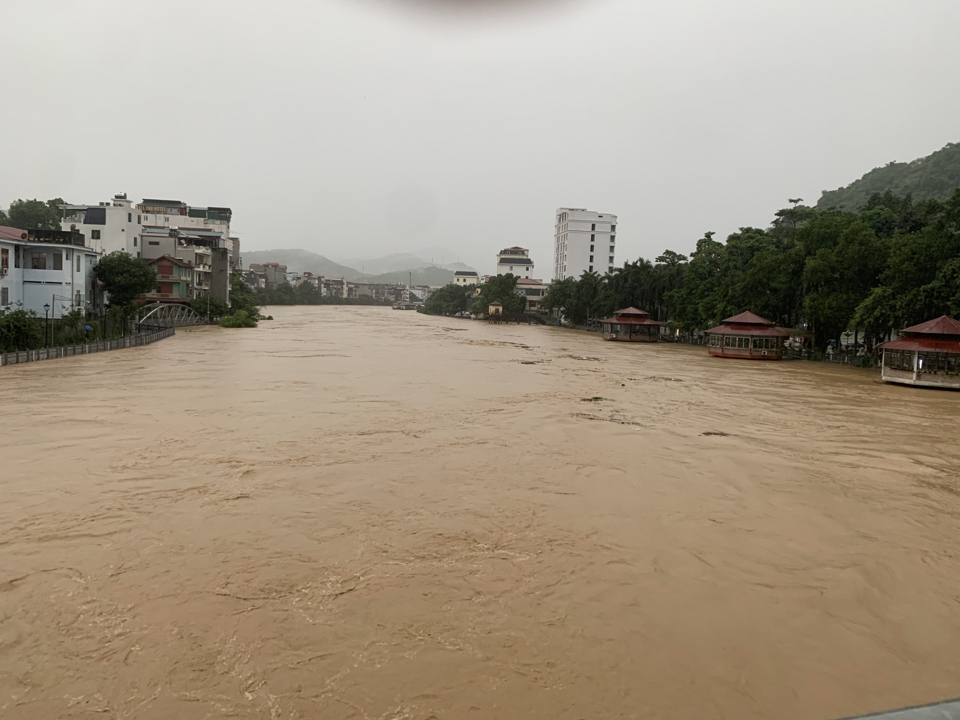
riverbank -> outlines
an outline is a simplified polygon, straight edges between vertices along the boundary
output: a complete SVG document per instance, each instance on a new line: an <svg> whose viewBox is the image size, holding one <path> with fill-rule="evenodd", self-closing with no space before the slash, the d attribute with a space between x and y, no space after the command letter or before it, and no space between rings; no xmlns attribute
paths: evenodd
<svg viewBox="0 0 960 720"><path fill-rule="evenodd" d="M487 325L373 307L271 308L276 320L248 330L187 329L168 341L124 353L8 368L9 427L0 512L0 714L6 718L165 717L506 717L833 718L928 702L957 695L960 563L957 396L883 384L874 373L819 363L755 363L708 357L699 346L602 342L596 334L539 326Z"/></svg>
<svg viewBox="0 0 960 720"><path fill-rule="evenodd" d="M147 345L174 335L176 329L171 327L147 333L141 333L111 340L46 348L0 353L0 366L83 355Z"/></svg>

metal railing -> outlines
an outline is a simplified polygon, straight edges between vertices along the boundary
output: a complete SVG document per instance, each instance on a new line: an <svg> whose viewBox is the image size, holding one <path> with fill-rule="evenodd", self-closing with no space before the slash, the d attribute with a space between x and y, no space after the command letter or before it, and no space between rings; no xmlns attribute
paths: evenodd
<svg viewBox="0 0 960 720"><path fill-rule="evenodd" d="M170 327L159 330L115 339L89 343L31 350L0 353L0 366L80 355L147 345L175 334L175 327Z"/></svg>

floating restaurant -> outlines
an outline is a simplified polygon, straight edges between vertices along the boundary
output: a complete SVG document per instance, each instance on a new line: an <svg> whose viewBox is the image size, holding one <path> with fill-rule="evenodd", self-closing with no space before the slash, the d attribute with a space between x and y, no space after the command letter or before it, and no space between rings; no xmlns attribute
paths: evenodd
<svg viewBox="0 0 960 720"><path fill-rule="evenodd" d="M714 356L762 360L782 360L784 340L790 333L779 329L771 322L751 312L745 312L723 320L721 325L705 331L709 337L708 352Z"/></svg>
<svg viewBox="0 0 960 720"><path fill-rule="evenodd" d="M661 323L651 319L648 312L632 307L615 311L614 317L602 320L603 335L604 339L609 340L632 342L658 342Z"/></svg>
<svg viewBox="0 0 960 720"><path fill-rule="evenodd" d="M883 351L882 379L887 382L946 389L960 389L960 322L945 315L938 318L901 330L903 337L880 345Z"/></svg>

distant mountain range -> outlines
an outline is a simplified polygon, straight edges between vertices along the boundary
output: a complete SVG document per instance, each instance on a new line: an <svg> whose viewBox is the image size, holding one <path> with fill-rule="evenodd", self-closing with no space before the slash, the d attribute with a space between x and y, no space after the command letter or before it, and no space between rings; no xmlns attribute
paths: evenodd
<svg viewBox="0 0 960 720"><path fill-rule="evenodd" d="M362 270L347 264L337 263L322 255L300 249L244 251L242 255L244 266L274 262L285 265L292 272L309 272L327 277L338 278L342 277L348 280L362 280L366 282L404 284L412 280L414 285L442 285L452 282L455 270L474 270L469 265L457 262L443 266L431 265L429 261L410 253L400 253L378 258L355 260L349 262L360 264Z"/></svg>
<svg viewBox="0 0 960 720"><path fill-rule="evenodd" d="M922 202L929 199L946 200L960 185L960 143L950 143L943 148L923 158L904 163L892 162L883 167L874 169L849 185L832 191L824 191L816 206L822 209L833 207L854 211L862 207L874 193L884 193L889 190L899 197L911 194L915 202Z"/></svg>

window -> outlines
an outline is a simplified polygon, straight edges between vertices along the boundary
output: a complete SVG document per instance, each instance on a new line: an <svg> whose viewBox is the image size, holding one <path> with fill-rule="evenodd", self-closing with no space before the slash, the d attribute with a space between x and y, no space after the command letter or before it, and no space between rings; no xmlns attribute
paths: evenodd
<svg viewBox="0 0 960 720"><path fill-rule="evenodd" d="M591 272L593 271L593 266L591 265L588 267L588 271Z"/></svg>
<svg viewBox="0 0 960 720"><path fill-rule="evenodd" d="M148 244L152 246L157 246L159 245L159 241L148 241Z"/></svg>
<svg viewBox="0 0 960 720"><path fill-rule="evenodd" d="M595 242L595 235L591 235L590 239L591 243Z"/></svg>
<svg viewBox="0 0 960 720"><path fill-rule="evenodd" d="M592 224L591 227L591 231L595 231L596 229L596 224Z"/></svg>
<svg viewBox="0 0 960 720"><path fill-rule="evenodd" d="M77 253L76 256L76 272L80 273L81 269L81 257L79 253Z"/></svg>
<svg viewBox="0 0 960 720"><path fill-rule="evenodd" d="M612 233L616 231L616 224L611 224L611 227L610 232Z"/></svg>
<svg viewBox="0 0 960 720"><path fill-rule="evenodd" d="M894 351L884 350L884 366L889 369L902 371L913 372L914 366L914 353L911 351Z"/></svg>
<svg viewBox="0 0 960 720"><path fill-rule="evenodd" d="M83 301L83 297L82 295L78 290L75 297L75 305L79 307L82 307Z"/></svg>
<svg viewBox="0 0 960 720"><path fill-rule="evenodd" d="M590 251L591 253L594 252L594 245L591 245L590 247Z"/></svg>
<svg viewBox="0 0 960 720"><path fill-rule="evenodd" d="M5 249L0 250L0 270L5 271L9 269L9 250L5 248Z"/></svg>
<svg viewBox="0 0 960 720"><path fill-rule="evenodd" d="M137 224L141 224L141 215L138 214L137 217Z"/></svg>
<svg viewBox="0 0 960 720"><path fill-rule="evenodd" d="M63 270L63 254L60 252L53 252L53 270Z"/></svg>
<svg viewBox="0 0 960 720"><path fill-rule="evenodd" d="M128 213L128 223L132 222L132 213Z"/></svg>
<svg viewBox="0 0 960 720"><path fill-rule="evenodd" d="M592 262L594 261L594 257L595 256L591 255L589 257L589 262L593 263Z"/></svg>
<svg viewBox="0 0 960 720"><path fill-rule="evenodd" d="M14 268L21 268L20 253L20 247L15 245L14 252Z"/></svg>
<svg viewBox="0 0 960 720"><path fill-rule="evenodd" d="M612 265L614 262L614 256L612 255L610 256L609 257L609 263Z"/></svg>
<svg viewBox="0 0 960 720"><path fill-rule="evenodd" d="M9 306L9 291L8 287L2 287L0 290L0 306Z"/></svg>
<svg viewBox="0 0 960 720"><path fill-rule="evenodd" d="M133 240L133 245L136 247L138 243L138 241L137 237L134 237Z"/></svg>
<svg viewBox="0 0 960 720"><path fill-rule="evenodd" d="M615 236L612 236L611 234L610 241L612 245L615 241Z"/></svg>
<svg viewBox="0 0 960 720"><path fill-rule="evenodd" d="M101 239L101 231L99 230L91 230L91 239L97 240Z"/></svg>
<svg viewBox="0 0 960 720"><path fill-rule="evenodd" d="M43 252L31 252L31 269L46 270L46 254Z"/></svg>

